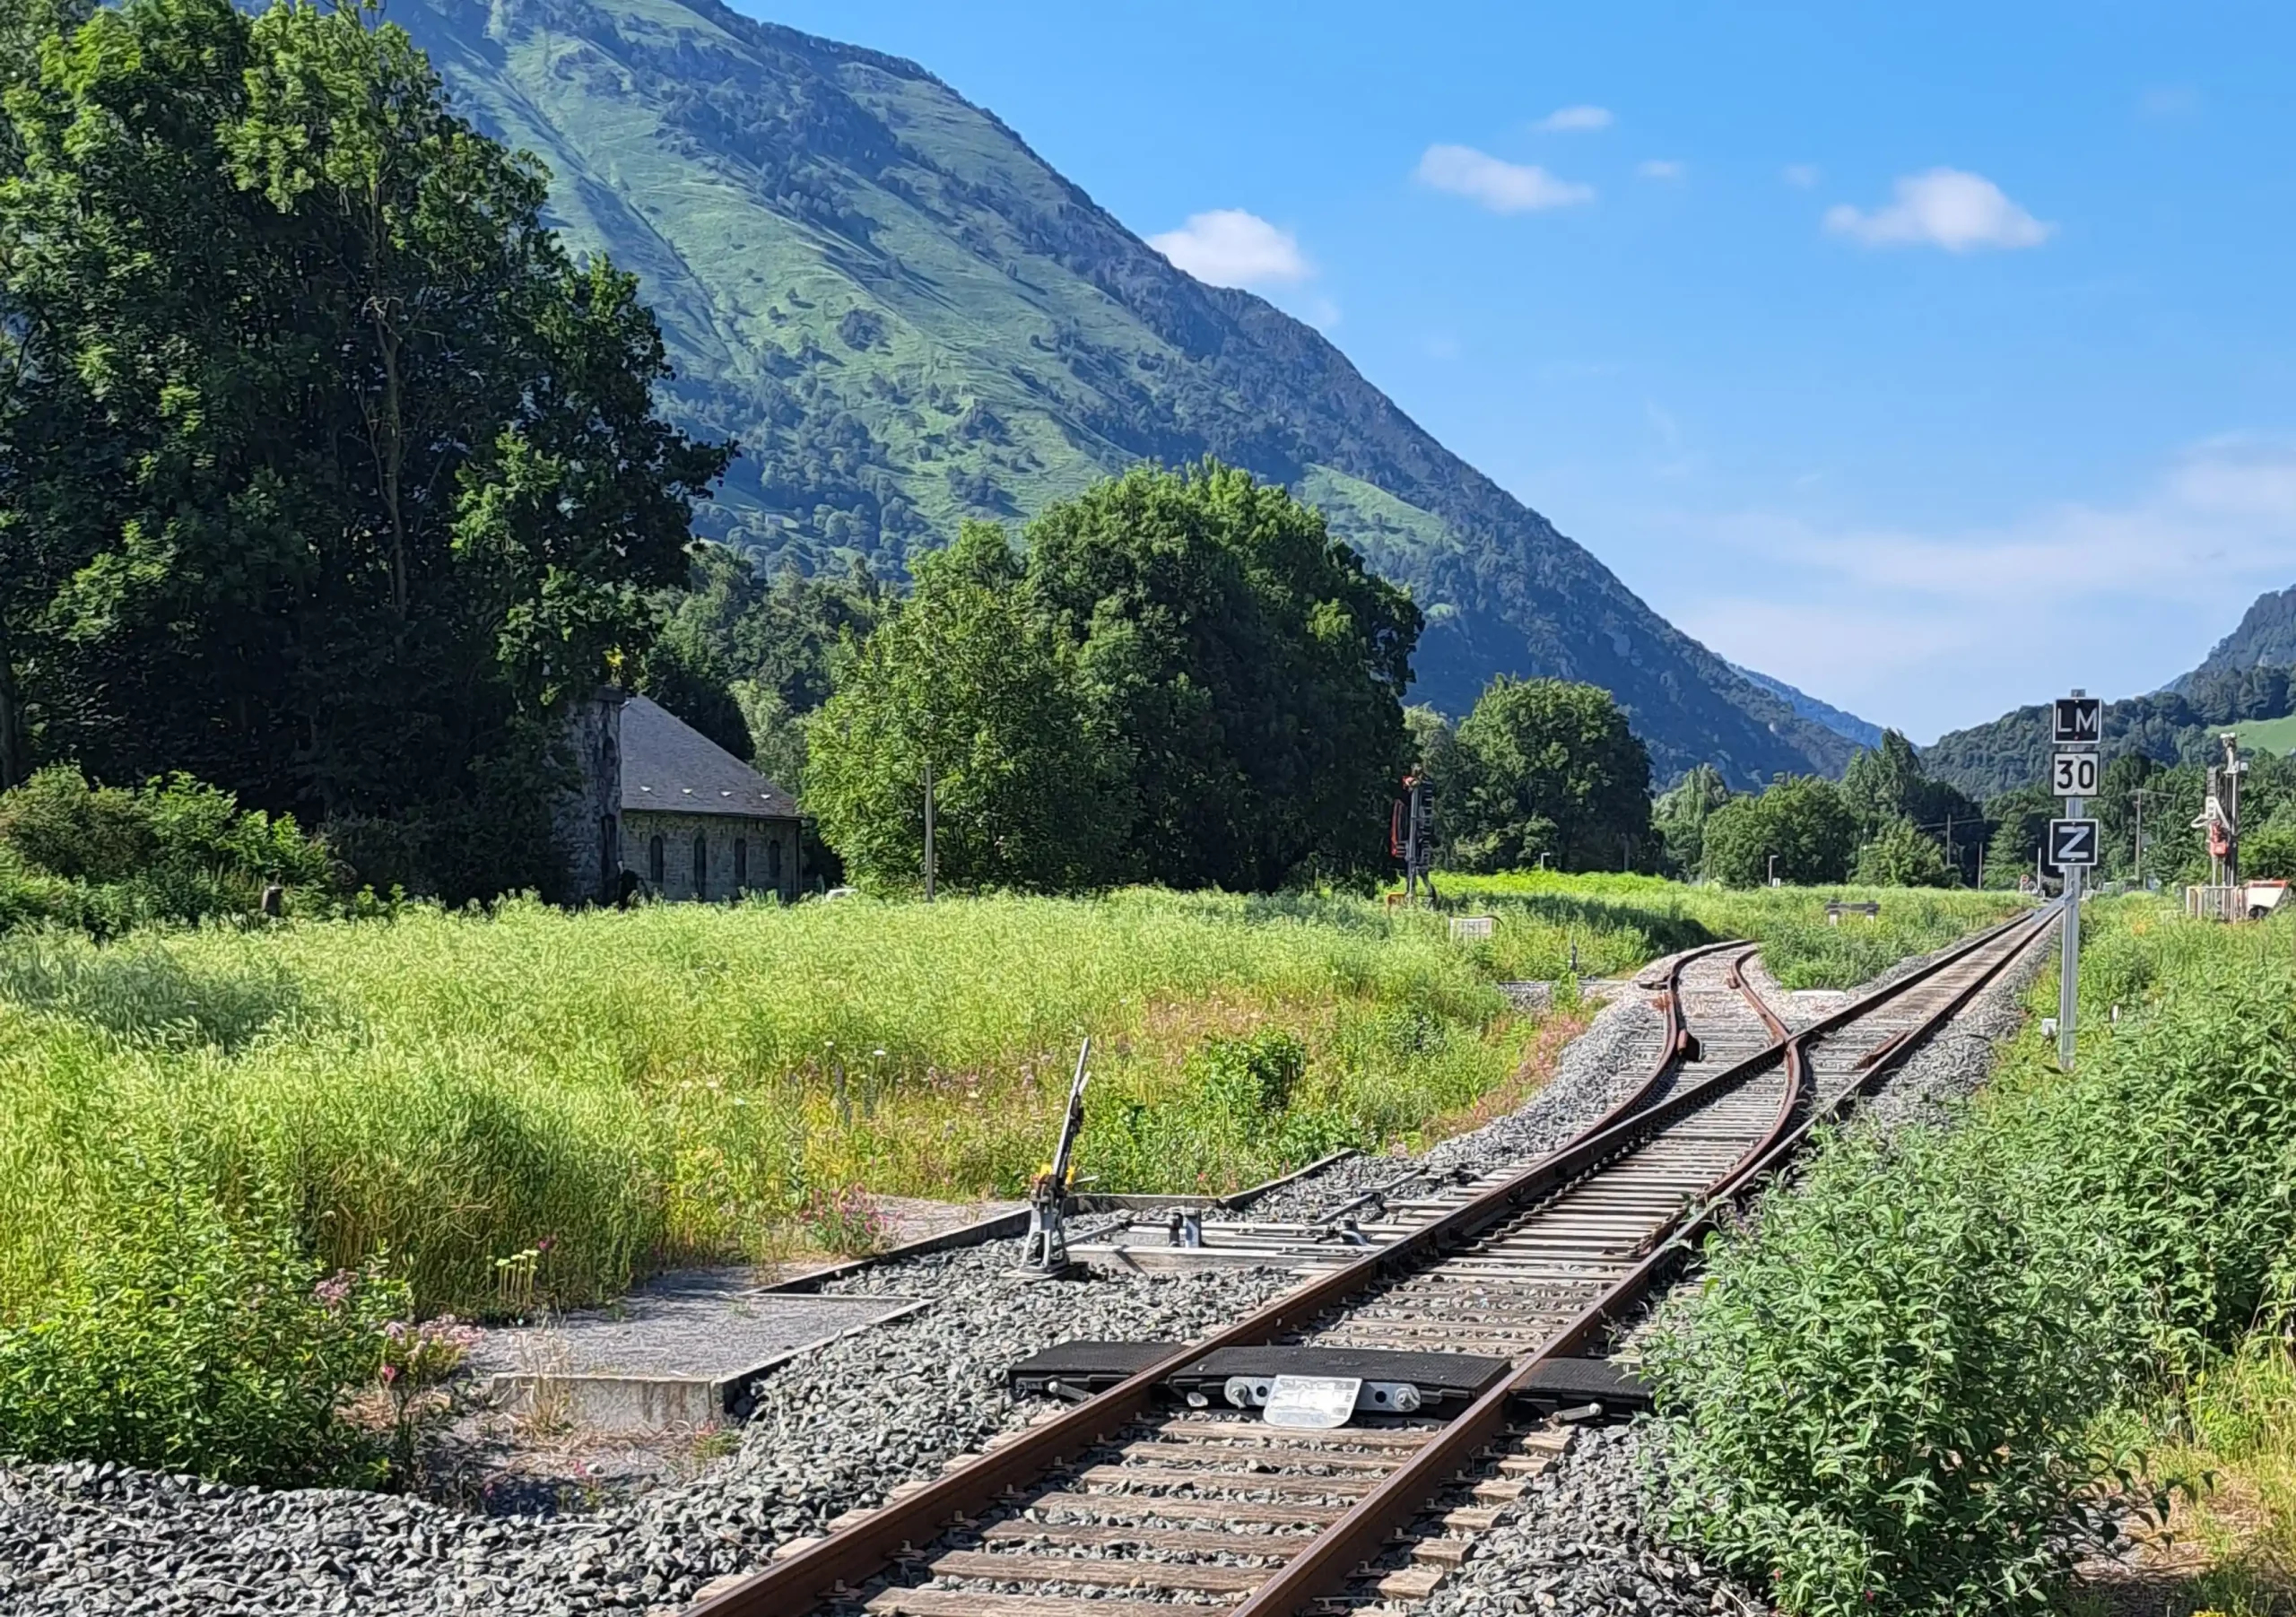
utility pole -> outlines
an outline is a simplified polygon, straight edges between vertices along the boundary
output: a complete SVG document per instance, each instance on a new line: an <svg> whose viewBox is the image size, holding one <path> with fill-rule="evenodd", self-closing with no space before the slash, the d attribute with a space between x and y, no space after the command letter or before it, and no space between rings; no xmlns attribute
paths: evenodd
<svg viewBox="0 0 2296 1617"><path fill-rule="evenodd" d="M2144 839L2143 833L2143 821L2145 797L2149 795L2146 788L2139 787L2132 790L2130 795L2135 807L2135 835L2134 884L2140 890L2144 887L2143 866Z"/></svg>
<svg viewBox="0 0 2296 1617"><path fill-rule="evenodd" d="M925 764L923 785L923 861L924 899L926 903L934 902L935 881L935 769L929 754Z"/></svg>
<svg viewBox="0 0 2296 1617"><path fill-rule="evenodd" d="M1957 878L1959 871L1958 860L1952 839L1953 816L1949 809L1944 822L1944 848L1946 864L1954 871Z"/></svg>

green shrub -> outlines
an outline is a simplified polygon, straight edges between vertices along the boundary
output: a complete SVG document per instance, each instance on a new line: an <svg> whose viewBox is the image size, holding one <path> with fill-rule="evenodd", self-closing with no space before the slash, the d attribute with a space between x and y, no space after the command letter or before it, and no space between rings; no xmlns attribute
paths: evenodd
<svg viewBox="0 0 2296 1617"><path fill-rule="evenodd" d="M134 789L91 785L70 767L58 765L0 796L0 929L46 920L106 937L150 922L195 922L215 916L254 912L266 886L277 882L299 904L326 899L336 876L325 843L304 834L291 819L239 810L233 796L180 774Z"/></svg>
<svg viewBox="0 0 2296 1617"><path fill-rule="evenodd" d="M2126 1485L2125 1458L2103 1453L2091 1434L2134 1427L2126 1418L2200 1387L2259 1317L2276 1318L2296 1297L2296 980L2287 926L2227 927L2183 920L2156 900L2092 905L2082 978L2083 1030L2075 1074L2061 1074L2040 1039L2013 1044L1993 1082L1949 1131L1909 1126L1887 1143L1857 1133L1821 1151L1796 1185L1767 1198L1756 1228L1709 1242L1707 1280L1670 1308L1649 1356L1666 1419L1674 1526L1742 1571L1770 1582L1781 1605L1796 1613L2032 1608L2065 1573L2098 1487ZM2034 989L2034 1005L2054 1008L2054 980Z"/></svg>
<svg viewBox="0 0 2296 1617"><path fill-rule="evenodd" d="M2092 1527L2089 1484L2113 1467L2088 1442L2089 1421L2115 1387L2114 1286L2095 1263L2052 1248L2021 1221L2001 1163L1982 1161L1959 1139L1911 1128L1890 1143L1864 1130L1836 1137L1816 1154L1797 1190L1766 1205L1759 1239L1719 1242L1695 1303L1669 1314L1648 1344L1644 1369L1670 1420L1665 1443L1671 1526L1728 1566L1765 1583L1783 1610L1835 1617L1855 1613L2039 1609Z"/></svg>
<svg viewBox="0 0 2296 1617"><path fill-rule="evenodd" d="M114 1207L114 1227L89 1234L81 1261L35 1312L0 1327L0 1449L37 1460L103 1459L237 1482L279 1483L375 1477L373 1440L344 1422L338 1409L347 1392L373 1384L383 1361L385 1320L405 1307L405 1291L371 1270L330 1276L302 1252L291 1221L271 1207L232 1218L198 1187L178 1178L146 1185Z"/></svg>

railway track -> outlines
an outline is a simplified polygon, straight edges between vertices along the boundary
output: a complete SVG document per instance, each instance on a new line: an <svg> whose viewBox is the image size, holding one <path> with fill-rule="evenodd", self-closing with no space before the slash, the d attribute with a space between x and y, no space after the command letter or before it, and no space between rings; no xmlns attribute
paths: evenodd
<svg viewBox="0 0 2296 1617"><path fill-rule="evenodd" d="M1744 980L1752 944L1717 945L1674 960L1657 1003L1666 1024L1662 1051L1637 1090L1566 1146L1521 1169L1382 1209L1362 1256L1310 1269L1300 1285L1205 1342L1102 1348L1100 1380L1071 1389L1082 1401L835 1525L825 1538L786 1545L771 1566L691 1607L692 1617L794 1617L805 1613L924 1617L1150 1617L1178 1607L1257 1617L1366 1608L1424 1597L1562 1444L1561 1434L1524 1423L1524 1400L1544 1389L1586 1385L1585 1352L1659 1289L1718 1215L1782 1165L1817 1124L1846 1108L2018 958L2049 936L2047 911L2020 916L1797 1030ZM1268 1424L1256 1411L1274 1375L1302 1372L1361 1378L1364 1400L1345 1424L1323 1430Z"/></svg>

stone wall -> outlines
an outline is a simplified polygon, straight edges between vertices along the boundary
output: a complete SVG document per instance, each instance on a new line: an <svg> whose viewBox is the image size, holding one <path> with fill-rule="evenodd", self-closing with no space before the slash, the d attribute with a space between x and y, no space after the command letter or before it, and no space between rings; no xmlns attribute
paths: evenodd
<svg viewBox="0 0 2296 1617"><path fill-rule="evenodd" d="M562 734L577 771L578 784L553 806L553 834L569 876L568 900L574 903L612 901L616 899L623 855L619 819L621 791L620 720L624 696L619 690L605 688L570 704Z"/></svg>
<svg viewBox="0 0 2296 1617"><path fill-rule="evenodd" d="M648 893L670 900L726 900L744 893L777 895L785 901L794 900L799 891L799 825L796 821L718 814L699 814L634 810L624 815L621 837L622 866L635 873ZM705 885L696 889L694 848L699 837L706 846ZM658 876L654 865L654 843L659 838L662 857ZM746 865L737 885L737 867Z"/></svg>

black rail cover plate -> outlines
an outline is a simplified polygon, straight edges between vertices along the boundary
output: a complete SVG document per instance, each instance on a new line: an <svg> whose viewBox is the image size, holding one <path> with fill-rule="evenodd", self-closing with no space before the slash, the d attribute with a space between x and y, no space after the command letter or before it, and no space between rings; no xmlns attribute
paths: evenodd
<svg viewBox="0 0 2296 1617"><path fill-rule="evenodd" d="M1605 1360L1581 1358L1548 1359L1535 1366L1522 1395L1537 1404L1561 1407L1598 1402L1608 1412L1648 1411L1654 1405L1650 1388L1631 1371Z"/></svg>
<svg viewBox="0 0 2296 1617"><path fill-rule="evenodd" d="M1125 1342L1079 1340L1055 1344L1013 1364L1008 1371L1008 1386L1013 1396L1047 1395L1050 1383L1097 1394L1116 1387L1140 1371L1179 1352L1187 1344L1177 1342Z"/></svg>

